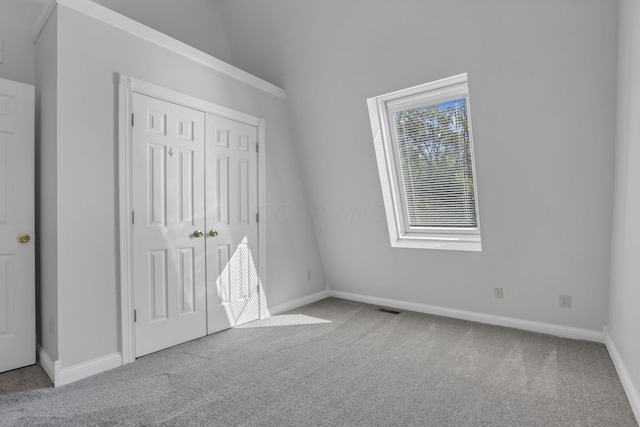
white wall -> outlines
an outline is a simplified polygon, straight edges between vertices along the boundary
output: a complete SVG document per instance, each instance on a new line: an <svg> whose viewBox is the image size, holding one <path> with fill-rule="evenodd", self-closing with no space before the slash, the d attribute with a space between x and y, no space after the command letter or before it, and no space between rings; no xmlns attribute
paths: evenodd
<svg viewBox="0 0 640 427"><path fill-rule="evenodd" d="M612 249L612 264L609 315L609 335L627 375L622 377L629 397L636 413L636 417L640 417L640 341L640 312L638 308L640 300L640 264L637 259L640 252L640 177L640 116L640 3L634 0L620 2L619 66L617 122L615 192Z"/></svg>
<svg viewBox="0 0 640 427"><path fill-rule="evenodd" d="M328 284L335 290L422 303L601 331L607 320L612 205L617 23L617 2L470 0L319 0L302 2L295 0L221 0L221 6L235 65L287 89L299 139L299 147ZM383 210L382 199L366 105L366 98L464 72L469 74L483 249L481 253L390 248ZM573 295L573 309L558 308L558 294ZM504 300L493 299L493 287L504 287Z"/></svg>
<svg viewBox="0 0 640 427"><path fill-rule="evenodd" d="M224 75L163 48L59 5L58 10L58 194L58 225L59 359L63 368L119 351L119 329L117 189L117 91L114 73L122 73L255 116L266 119L267 203L271 206L304 206L306 201L292 156L294 141L291 133L286 101ZM273 217L267 224L267 271L266 294L269 307L324 290L325 284L311 220L301 221ZM307 282L306 268L313 268L318 273Z"/></svg>
<svg viewBox="0 0 640 427"><path fill-rule="evenodd" d="M0 77L33 85L35 81L35 68L34 64L35 52L32 36L33 26L42 8L43 0L1 0L0 5Z"/></svg>
<svg viewBox="0 0 640 427"><path fill-rule="evenodd" d="M57 99L57 12L54 11L37 40L35 47L36 113L36 223L37 249L36 262L38 293L38 342L52 360L58 360L58 324L57 320L58 306L58 203L57 196L58 192Z"/></svg>
<svg viewBox="0 0 640 427"><path fill-rule="evenodd" d="M231 63L231 56L226 37L224 23L219 11L218 1L212 0L119 0L93 0L93 1L196 48L226 62Z"/></svg>

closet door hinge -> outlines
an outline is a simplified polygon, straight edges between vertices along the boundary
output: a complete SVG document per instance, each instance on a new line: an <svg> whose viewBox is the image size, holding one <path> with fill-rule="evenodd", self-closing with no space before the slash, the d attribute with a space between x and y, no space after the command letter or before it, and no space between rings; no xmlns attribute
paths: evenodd
<svg viewBox="0 0 640 427"><path fill-rule="evenodd" d="M260 144L256 143L256 153L260 152L259 151L259 145Z"/></svg>
<svg viewBox="0 0 640 427"><path fill-rule="evenodd" d="M137 322L137 310L134 310L133 313L134 322Z"/></svg>
<svg viewBox="0 0 640 427"><path fill-rule="evenodd" d="M132 220L132 224L135 224L135 211L132 211L131 220Z"/></svg>
<svg viewBox="0 0 640 427"><path fill-rule="evenodd" d="M134 115L132 112L131 117L131 125L133 128L134 124Z"/></svg>
<svg viewBox="0 0 640 427"><path fill-rule="evenodd" d="M256 216L256 221L258 224L259 220L259 213L257 213Z"/></svg>

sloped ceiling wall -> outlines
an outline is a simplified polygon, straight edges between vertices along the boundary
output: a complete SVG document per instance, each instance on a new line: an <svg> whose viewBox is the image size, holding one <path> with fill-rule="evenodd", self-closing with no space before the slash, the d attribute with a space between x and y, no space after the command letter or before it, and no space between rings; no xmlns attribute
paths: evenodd
<svg viewBox="0 0 640 427"><path fill-rule="evenodd" d="M33 26L47 0L1 0L0 5L0 77L33 85L35 80L35 49L32 37Z"/></svg>
<svg viewBox="0 0 640 427"><path fill-rule="evenodd" d="M276 306L326 290L324 273L311 217L304 214L308 209L308 200L302 183L297 150L293 136L291 118L287 109L272 109L260 117L273 119L267 122L266 128L267 140L266 157L267 205L259 218L266 218L267 248L267 272L268 280L266 286L269 307ZM226 36L225 26L220 4L217 0L92 0L97 3L170 36L217 58L234 65ZM216 99L225 99L226 93L209 94ZM196 97L204 98L207 92L203 89L201 94L193 93ZM242 103L242 97L237 97L229 104ZM256 99L251 106L257 108L260 102ZM188 80L193 76L174 76ZM242 111L250 113L251 109Z"/></svg>
<svg viewBox="0 0 640 427"><path fill-rule="evenodd" d="M471 0L268 0L219 0L235 66L286 88L296 126L307 188L328 284L336 290L598 330L606 323L611 229L616 60L616 2ZM483 246L481 253L390 248L366 105L366 98L464 72L469 73ZM559 309L558 294L573 295L573 309ZM504 300L493 299L493 287L504 287Z"/></svg>
<svg viewBox="0 0 640 427"><path fill-rule="evenodd" d="M179 1L171 0L93 0L93 1L172 37L226 62L231 63L231 57L222 18L219 11L219 5L217 1L205 0L183 0Z"/></svg>

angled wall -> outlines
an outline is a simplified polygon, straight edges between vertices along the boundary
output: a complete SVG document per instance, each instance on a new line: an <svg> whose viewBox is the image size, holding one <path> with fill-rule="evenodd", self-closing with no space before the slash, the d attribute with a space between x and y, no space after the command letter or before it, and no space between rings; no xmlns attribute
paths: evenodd
<svg viewBox="0 0 640 427"><path fill-rule="evenodd" d="M283 90L269 85L262 85L250 76L232 77L233 70L201 53L166 39L176 49L168 49L160 42L152 42L155 32L87 0L60 0L38 40L39 83L43 109L41 124L41 157L42 191L49 189L50 193L41 193L42 207L41 227L49 230L40 264L46 289L54 291L51 310L43 306L43 314L55 316L56 334L42 344L55 368L56 384L62 384L117 366L120 359L120 321L118 215L118 72L266 120L266 142L263 153L266 157L266 206L260 217L266 228L267 258L265 289L268 307L276 307L324 291L326 287L311 218L291 216L289 207L305 205L306 200L292 155L295 151L291 120ZM142 28L143 38L114 23L113 19L127 27ZM184 56L179 50L191 52L192 56Z"/></svg>
<svg viewBox="0 0 640 427"><path fill-rule="evenodd" d="M92 0L97 3L172 37L226 62L232 63L223 20L219 10L218 2L209 0L135 0Z"/></svg>
<svg viewBox="0 0 640 427"><path fill-rule="evenodd" d="M617 24L617 2L469 0L336 0L314 1L278 0L220 0L235 65L287 89L317 235L330 289L348 294L398 300L585 329L600 333L607 320L607 312L612 206ZM468 72L476 159L483 252L479 253L391 248L382 207L382 198L366 104L366 98L462 73ZM573 295L572 309L559 308L558 294ZM494 299L493 287L504 287L504 299Z"/></svg>
<svg viewBox="0 0 640 427"><path fill-rule="evenodd" d="M620 8L619 55L617 120L615 194L612 247L611 254L612 263L608 331L608 345L637 419L640 419L640 313L638 306L640 299L640 264L637 259L640 251L640 179L640 125L638 118L640 114L640 4L635 1L621 1Z"/></svg>

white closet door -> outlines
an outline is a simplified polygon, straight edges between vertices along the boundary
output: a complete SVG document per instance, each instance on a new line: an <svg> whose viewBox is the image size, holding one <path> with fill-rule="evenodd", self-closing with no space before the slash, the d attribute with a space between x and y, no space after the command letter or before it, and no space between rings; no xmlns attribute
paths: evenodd
<svg viewBox="0 0 640 427"><path fill-rule="evenodd" d="M34 194L34 87L0 78L0 372L34 364L36 351L35 332Z"/></svg>
<svg viewBox="0 0 640 427"><path fill-rule="evenodd" d="M137 357L203 336L207 327L205 272L205 215L204 170L205 162L204 139L205 114L201 112L140 94L133 94L134 123L133 132L133 208L134 212L133 235L133 262L135 289L135 344Z"/></svg>
<svg viewBox="0 0 640 427"><path fill-rule="evenodd" d="M259 318L260 304L258 265L258 228L256 215L258 211L257 131L256 127L208 114L206 118L206 153L207 231L206 235L207 257L208 330L209 334Z"/></svg>

